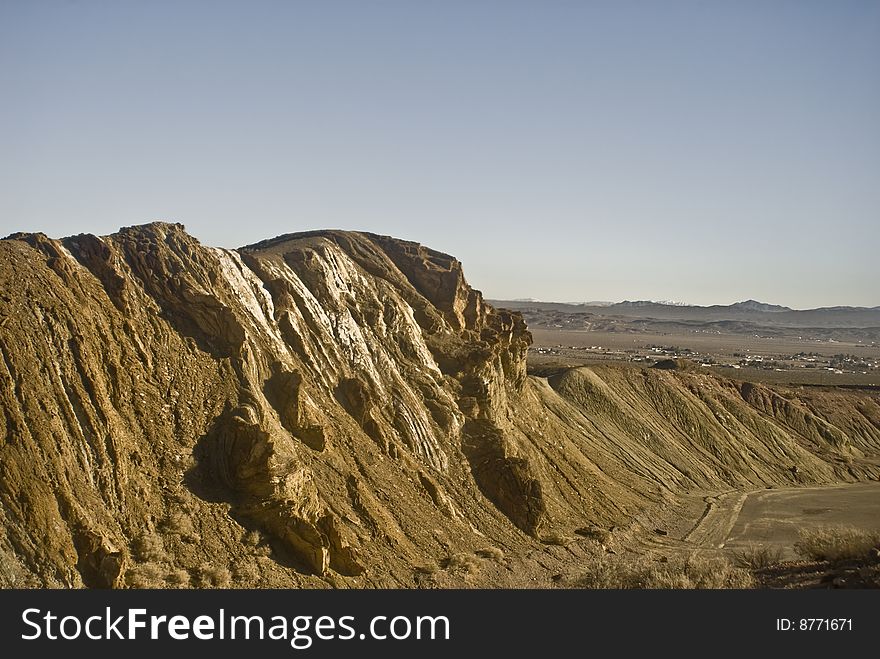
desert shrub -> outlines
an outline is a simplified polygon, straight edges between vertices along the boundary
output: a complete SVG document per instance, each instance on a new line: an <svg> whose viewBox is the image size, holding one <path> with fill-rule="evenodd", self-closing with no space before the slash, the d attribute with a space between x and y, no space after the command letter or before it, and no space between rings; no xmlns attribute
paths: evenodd
<svg viewBox="0 0 880 659"><path fill-rule="evenodd" d="M867 558L872 549L880 546L880 531L867 531L849 527L825 527L813 530L805 529L800 531L799 538L794 547L796 552L803 557L815 560L837 561Z"/></svg>
<svg viewBox="0 0 880 659"><path fill-rule="evenodd" d="M132 566L125 574L125 581L128 586L132 588L144 589L153 588L163 588L165 585L165 570L162 566L155 563L141 563Z"/></svg>
<svg viewBox="0 0 880 659"><path fill-rule="evenodd" d="M225 588L229 586L232 577L230 572L225 566L215 566L204 564L200 567L198 582L199 587L206 588L214 587L215 588Z"/></svg>
<svg viewBox="0 0 880 659"><path fill-rule="evenodd" d="M135 556L140 560L146 563L153 562L160 562L166 559L166 555L165 546L162 537L152 531L146 531L134 539L132 546Z"/></svg>
<svg viewBox="0 0 880 659"><path fill-rule="evenodd" d="M171 568L167 573L165 578L168 586L176 588L189 588L191 581L191 577L188 571L181 568Z"/></svg>
<svg viewBox="0 0 880 659"><path fill-rule="evenodd" d="M253 553L259 556L269 556L272 552L272 548L262 533L258 530L252 530L245 533L241 541L247 546L253 548Z"/></svg>
<svg viewBox="0 0 880 659"><path fill-rule="evenodd" d="M163 524L163 528L172 533L178 534L184 538L193 540L197 539L198 535L195 530L191 517L183 511L177 510L168 515Z"/></svg>
<svg viewBox="0 0 880 659"><path fill-rule="evenodd" d="M252 584L259 581L261 575L259 570L253 562L247 561L243 561L237 564L236 564L233 570L233 576L236 583L245 584Z"/></svg>
<svg viewBox="0 0 880 659"><path fill-rule="evenodd" d="M749 588L755 585L750 571L734 566L728 559L692 556L682 559L660 562L649 556L628 557L609 554L592 555L590 569L574 583L578 587L604 589L700 589Z"/></svg>
<svg viewBox="0 0 880 659"><path fill-rule="evenodd" d="M725 558L711 558L692 555L685 560L683 572L692 585L690 587L700 589L739 589L750 588L755 586L753 576L749 570L737 567Z"/></svg>
<svg viewBox="0 0 880 659"><path fill-rule="evenodd" d="M783 559L783 550L779 547L775 547L767 545L750 545L745 548L733 553L734 562L737 567L755 570L760 570L780 563Z"/></svg>
<svg viewBox="0 0 880 659"><path fill-rule="evenodd" d="M652 568L650 560L643 557L633 558L627 561L622 560L614 555L605 555L597 552L592 554L587 571L580 578L576 580L575 585L583 588L600 589L643 588L647 587L646 578Z"/></svg>
<svg viewBox="0 0 880 659"><path fill-rule="evenodd" d="M604 545L608 545L612 543L613 536L612 532L603 528L595 526L588 527L582 527L575 530L575 534L589 539Z"/></svg>
<svg viewBox="0 0 880 659"><path fill-rule="evenodd" d="M505 555L502 549L492 546L475 551L476 555L499 563L503 562Z"/></svg>
<svg viewBox="0 0 880 659"><path fill-rule="evenodd" d="M465 553L459 553L449 556L444 562L443 568L455 572L462 572L466 574L477 574L480 570L480 560L472 555Z"/></svg>
<svg viewBox="0 0 880 659"><path fill-rule="evenodd" d="M574 539L555 532L551 532L541 537L540 539L543 544L552 545L565 546L572 543Z"/></svg>

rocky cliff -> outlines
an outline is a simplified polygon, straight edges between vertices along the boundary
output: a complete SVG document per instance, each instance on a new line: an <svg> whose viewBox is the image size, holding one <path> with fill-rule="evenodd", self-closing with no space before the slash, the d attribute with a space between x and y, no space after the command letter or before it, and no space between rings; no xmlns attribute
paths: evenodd
<svg viewBox="0 0 880 659"><path fill-rule="evenodd" d="M880 451L880 406L874 397L843 393L834 402L823 394L797 395L698 374L627 368L577 369L546 380L527 376L525 358L531 338L519 314L490 307L467 283L458 260L420 245L374 234L327 231L290 234L237 250L204 247L179 225L155 223L104 236L78 235L56 241L40 234L15 234L0 242L0 502L0 584L93 587L218 585L331 587L461 585L442 568L470 565L460 557L477 555L486 568L462 571L468 584L517 585L544 577L578 553L555 545L577 527L628 525L688 489L849 480L877 476L875 457Z"/></svg>

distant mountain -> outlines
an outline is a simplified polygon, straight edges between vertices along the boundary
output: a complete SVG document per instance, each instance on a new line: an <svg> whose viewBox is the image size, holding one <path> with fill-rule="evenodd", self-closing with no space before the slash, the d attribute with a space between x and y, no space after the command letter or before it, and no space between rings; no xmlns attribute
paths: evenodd
<svg viewBox="0 0 880 659"><path fill-rule="evenodd" d="M621 301L623 302L614 303L610 306L613 308L642 308L654 306L658 304L657 302L646 300L637 300L633 301L627 300Z"/></svg>
<svg viewBox="0 0 880 659"><path fill-rule="evenodd" d="M880 311L880 306L868 307L838 306L834 306L830 307L823 307L811 310L809 311L830 312L849 312L854 311L863 312Z"/></svg>
<svg viewBox="0 0 880 659"><path fill-rule="evenodd" d="M649 301L645 300L633 301L626 300L618 303L613 303L607 306L626 308L639 308L648 307L656 305L682 307L694 306L685 302L671 300Z"/></svg>
<svg viewBox="0 0 880 659"><path fill-rule="evenodd" d="M648 308L656 306L661 306L684 307L696 309L705 309L771 313L787 311L792 311L791 308L779 305L765 303L751 299L728 305L713 305L706 307L691 304L684 302L672 300L649 301L645 300L632 301L626 300L609 306L617 308Z"/></svg>
<svg viewBox="0 0 880 659"><path fill-rule="evenodd" d="M880 307L860 307L842 306L802 310L797 310L784 306L749 299L729 305L702 306L643 300L627 300L609 305L592 303L574 304L556 302L490 301L497 306L522 311L530 325L537 326L545 321L554 326L571 326L561 320L566 315L577 315L582 319L577 322L597 323L600 318L639 319L682 322L735 322L748 324L752 332L756 326L796 327L805 328L880 328ZM544 318L544 314L554 314Z"/></svg>
<svg viewBox="0 0 880 659"><path fill-rule="evenodd" d="M792 311L792 309L788 307L779 305L763 303L752 299L751 299L730 305L726 305L729 309L738 309L746 311L766 312L770 313L777 312Z"/></svg>

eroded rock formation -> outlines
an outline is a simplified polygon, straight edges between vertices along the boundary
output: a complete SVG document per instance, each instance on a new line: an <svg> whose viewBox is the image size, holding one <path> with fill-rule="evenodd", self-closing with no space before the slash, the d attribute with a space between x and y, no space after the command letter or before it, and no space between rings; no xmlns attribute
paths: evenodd
<svg viewBox="0 0 880 659"><path fill-rule="evenodd" d="M638 513L663 504L683 489L791 482L794 462L801 482L823 482L870 477L876 470L864 457L880 450L880 409L874 399L845 400L858 413L840 415L840 404L784 398L776 392L691 373L640 369L579 369L548 380L526 376L526 354L531 338L519 314L490 307L466 282L459 261L418 244L370 234L328 231L291 234L236 250L206 248L176 224L153 223L102 237L80 235L56 241L40 234L16 234L0 242L0 438L0 548L3 584L52 586L197 585L414 586L425 567L455 553L493 546L524 556L542 547L540 540L594 525L629 524Z"/></svg>

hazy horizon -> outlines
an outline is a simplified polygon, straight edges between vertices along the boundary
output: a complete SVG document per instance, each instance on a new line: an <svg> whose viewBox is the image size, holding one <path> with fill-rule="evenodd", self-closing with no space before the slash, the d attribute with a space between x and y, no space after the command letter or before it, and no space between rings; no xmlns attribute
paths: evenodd
<svg viewBox="0 0 880 659"><path fill-rule="evenodd" d="M797 308L878 305L876 251L880 235L880 2L779 2L446 2L442 3L364 2L7 2L0 4L0 78L6 98L0 112L0 233L41 230L54 238L81 232L109 234L124 226L158 220L180 222L204 244L234 248L285 233L326 228L369 231L413 240L461 259L469 282L491 299L535 298L558 301L680 300L694 305L728 304L748 299Z"/></svg>
<svg viewBox="0 0 880 659"><path fill-rule="evenodd" d="M618 300L562 300L527 298L498 298L486 296L486 300L504 302L519 302L523 303L530 302L545 304L560 304L590 306L609 306L624 303L638 303L647 302L660 305L691 307L730 306L740 303L749 302L756 302L769 305L786 307L794 311L811 311L838 307L872 309L879 309L880 305L827 305L820 307L792 307L783 303L747 298L737 300L716 302L704 304L699 304L684 300L653 300L635 297Z"/></svg>

